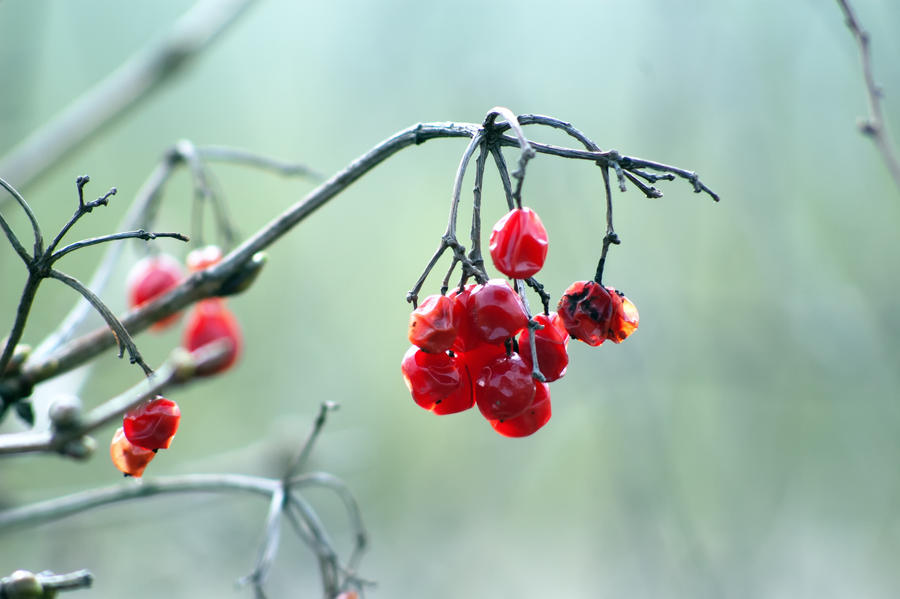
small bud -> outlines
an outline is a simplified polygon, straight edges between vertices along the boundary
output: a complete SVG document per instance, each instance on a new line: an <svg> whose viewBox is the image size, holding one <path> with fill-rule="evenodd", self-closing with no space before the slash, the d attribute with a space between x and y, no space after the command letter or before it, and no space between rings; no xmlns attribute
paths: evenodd
<svg viewBox="0 0 900 599"><path fill-rule="evenodd" d="M54 400L49 409L49 416L53 426L56 430L71 429L77 427L80 421L83 407L80 398L71 394L61 394Z"/></svg>
<svg viewBox="0 0 900 599"><path fill-rule="evenodd" d="M244 264L240 271L223 282L220 288L218 295L223 296L238 294L246 290L255 281L263 267L269 258L265 252L256 252L248 262Z"/></svg>
<svg viewBox="0 0 900 599"><path fill-rule="evenodd" d="M59 454L78 460L83 460L87 459L92 455L96 448L96 441L91 437L86 435L76 439L66 442L59 450Z"/></svg>
<svg viewBox="0 0 900 599"><path fill-rule="evenodd" d="M43 597L43 588L41 584L34 573L26 570L17 570L8 577L3 579L1 588L4 595L1 595L7 599L39 599Z"/></svg>

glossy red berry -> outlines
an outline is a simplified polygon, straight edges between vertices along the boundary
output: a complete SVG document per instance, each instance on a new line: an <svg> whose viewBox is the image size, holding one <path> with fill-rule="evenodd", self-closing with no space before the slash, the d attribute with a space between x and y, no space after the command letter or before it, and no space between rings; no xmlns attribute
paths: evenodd
<svg viewBox="0 0 900 599"><path fill-rule="evenodd" d="M175 402L162 397L158 397L132 409L125 414L123 421L124 434L130 443L138 447L150 450L165 449L169 448L172 439L177 431L181 415L179 407Z"/></svg>
<svg viewBox="0 0 900 599"><path fill-rule="evenodd" d="M504 280L492 279L482 285L478 285L472 289L468 302L468 308L469 318L472 330L481 341L494 344L502 343L508 338L515 335L527 325L528 317L521 300L518 295Z"/></svg>
<svg viewBox="0 0 900 599"><path fill-rule="evenodd" d="M457 288L447 295L454 303L454 310L458 311L459 317L457 324L457 335L451 347L452 351L458 354L483 343L474 332L471 321L469 304L472 290L476 287L476 284L472 283L465 286L461 291Z"/></svg>
<svg viewBox="0 0 900 599"><path fill-rule="evenodd" d="M614 309L614 301L605 287L592 281L580 281L572 284L565 292L559 303L557 312L566 330L571 337L582 341L592 346L597 346L603 343L607 338Z"/></svg>
<svg viewBox="0 0 900 599"><path fill-rule="evenodd" d="M614 310L607 337L615 343L619 343L628 337L638 328L639 320L639 315L637 310L633 303L619 291L608 287L607 289L613 298L614 302Z"/></svg>
<svg viewBox="0 0 900 599"><path fill-rule="evenodd" d="M537 214L529 208L518 208L512 210L499 220L494 226L489 239L489 250L495 267L502 273L512 278L521 279L532 277L542 268L548 251L548 238L546 230Z"/></svg>
<svg viewBox="0 0 900 599"><path fill-rule="evenodd" d="M236 319L223 300L219 298L212 298L199 301L190 312L183 336L183 346L191 352L205 345L221 339L229 341L231 345L231 349L226 358L218 368L198 373L205 376L214 374L227 370L236 362L242 350L242 335L240 327Z"/></svg>
<svg viewBox="0 0 900 599"><path fill-rule="evenodd" d="M130 308L136 308L162 295L178 285L183 278L183 271L178 261L166 254L146 256L132 267L127 280L128 298ZM179 314L174 314L153 324L150 329L161 330L169 326L178 320Z"/></svg>
<svg viewBox="0 0 900 599"><path fill-rule="evenodd" d="M539 314L534 317L535 321L544 327L535 331L535 345L539 369L548 383L559 379L565 374L568 363L567 345L570 339L557 312L549 315ZM518 336L519 353L529 369L533 367L532 354L529 332L527 328Z"/></svg>
<svg viewBox="0 0 900 599"><path fill-rule="evenodd" d="M551 416L550 392L548 384L537 382L534 399L531 405L524 411L515 417L507 419L489 421L495 431L506 437L524 437L532 434L544 426L549 420Z"/></svg>
<svg viewBox="0 0 900 599"><path fill-rule="evenodd" d="M509 356L502 356L483 366L475 381L474 389L476 402L482 414L489 420L512 418L525 410L532 403L535 393L535 383L531 375L531 371L518 354L513 353Z"/></svg>
<svg viewBox="0 0 900 599"><path fill-rule="evenodd" d="M430 295L411 314L409 323L408 336L411 343L427 352L438 353L446 351L453 345L458 333L458 324L464 317L464 310L462 305L445 295Z"/></svg>
<svg viewBox="0 0 900 599"><path fill-rule="evenodd" d="M203 247L192 250L186 257L186 265L189 272L196 272L210 267L220 262L223 256L222 250L217 245L208 245Z"/></svg>
<svg viewBox="0 0 900 599"><path fill-rule="evenodd" d="M446 353L429 353L412 346L406 353L401 362L401 371L405 382L415 402L421 407L440 415L456 413L469 409L474 405L471 379L462 362Z"/></svg>
<svg viewBox="0 0 900 599"><path fill-rule="evenodd" d="M154 451L135 446L129 442L124 433L123 428L118 428L114 435L110 447L110 455L113 463L124 475L140 478L148 464L156 455Z"/></svg>

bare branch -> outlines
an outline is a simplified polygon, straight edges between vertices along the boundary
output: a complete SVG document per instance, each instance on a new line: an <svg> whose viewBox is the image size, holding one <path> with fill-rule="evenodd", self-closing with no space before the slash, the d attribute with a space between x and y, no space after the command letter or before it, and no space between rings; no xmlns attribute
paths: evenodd
<svg viewBox="0 0 900 599"><path fill-rule="evenodd" d="M160 394L165 390L186 384L195 378L197 372L216 367L230 350L227 342L213 342L191 354L180 348L175 350L167 362L156 371L154 375L121 394L106 401L89 412L71 426L40 432L29 432L0 435L0 454L18 454L38 452L64 452L68 443L79 440L97 429L120 419L124 413L143 402Z"/></svg>
<svg viewBox="0 0 900 599"><path fill-rule="evenodd" d="M51 261L54 262L71 252L82 248L112 241L134 238L150 241L160 238L172 238L184 242L191 241L188 237L180 233L174 232L169 233L165 232L148 232L141 229L134 231L130 231L90 238L73 243L55 252L51 257Z"/></svg>
<svg viewBox="0 0 900 599"><path fill-rule="evenodd" d="M0 177L0 184L16 201L25 212L33 228L34 240L34 255L35 257L42 253L42 248L43 242L42 233L35 216L30 206L13 186ZM23 260L28 264L31 258L4 218L0 215L0 226L4 231L13 247ZM0 207L4 203L0 200ZM0 173L5 172L0 168Z"/></svg>
<svg viewBox="0 0 900 599"><path fill-rule="evenodd" d="M862 28L855 13L848 0L837 0L846 20L846 24L857 42L867 94L869 106L869 118L860 126L861 132L872 139L880 153L896 186L900 189L900 166L895 149L887 134L881 106L881 91L875 81L871 64L870 39L867 31Z"/></svg>
<svg viewBox="0 0 900 599"><path fill-rule="evenodd" d="M9 152L0 162L0 173L10 173L19 187L25 187L68 152L99 132L116 117L150 97L153 91L185 66L241 15L252 0L200 0L175 22L162 40L141 50L61 112L57 117L32 134Z"/></svg>
<svg viewBox="0 0 900 599"><path fill-rule="evenodd" d="M55 597L57 592L89 588L93 582L93 575L86 569L64 574L57 574L47 571L35 574L25 570L18 570L9 576L0 578L0 597L8 598L25 597Z"/></svg>
<svg viewBox="0 0 900 599"><path fill-rule="evenodd" d="M317 440L320 433L326 423L328 413L338 409L339 405L335 402L331 401L324 401L320 406L319 414L315 420L312 429L309 434L300 451L294 458L289 466L286 470L283 479L286 483L302 469Z"/></svg>

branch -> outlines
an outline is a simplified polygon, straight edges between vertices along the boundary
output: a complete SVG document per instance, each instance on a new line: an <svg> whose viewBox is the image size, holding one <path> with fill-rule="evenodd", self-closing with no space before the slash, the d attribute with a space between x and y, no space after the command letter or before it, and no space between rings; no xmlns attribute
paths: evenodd
<svg viewBox="0 0 900 599"><path fill-rule="evenodd" d="M131 238L135 238L149 241L161 238L172 238L181 241L186 242L190 240L188 237L180 233L152 232L148 232L142 229L134 231L130 231L90 238L73 243L55 252L52 256L51 261L54 262L65 255L71 252L82 248L107 242Z"/></svg>
<svg viewBox="0 0 900 599"><path fill-rule="evenodd" d="M855 13L848 0L837 0L846 20L846 24L853 35L858 45L862 68L869 104L869 118L860 125L861 132L872 139L880 153L896 186L900 189L900 165L894 147L887 135L881 105L881 91L875 81L871 64L870 43L868 32L863 29L858 20Z"/></svg>
<svg viewBox="0 0 900 599"><path fill-rule="evenodd" d="M197 372L215 368L229 352L228 343L219 341L208 345L190 354L179 348L174 350L168 361L150 377L121 394L106 401L84 415L67 415L67 421L64 426L56 423L50 431L28 432L0 435L0 455L42 452L56 452L75 457L86 457L77 445L85 436L102 427L121 418L124 413L143 402L160 394L166 390L186 384L195 378Z"/></svg>
<svg viewBox="0 0 900 599"><path fill-rule="evenodd" d="M93 582L93 575L86 569L64 574L55 574L49 571L42 572L35 574L26 570L17 570L7 577L0 578L0 597L12 599L30 597L36 598L43 597L55 597L58 591L76 590L90 587Z"/></svg>
<svg viewBox="0 0 900 599"><path fill-rule="evenodd" d="M404 148L438 138L471 138L483 129L480 125L468 123L422 123L403 130L382 142L337 173L233 250L217 265L191 276L171 291L120 318L124 327L133 334L201 299L217 295L230 278L239 276L257 253L265 249L323 205L382 162ZM107 329L99 329L67 344L53 354L34 357L23 365L21 373L16 375L19 384L35 384L81 365L113 345L115 341ZM695 173L664 164L620 155L617 151L593 152L530 142L535 151L564 157L588 160L610 165L617 160L624 169L645 168L674 174L691 182L697 192L704 191L717 200L718 196L702 184ZM519 140L501 135L496 141L503 145L520 147Z"/></svg>
<svg viewBox="0 0 900 599"><path fill-rule="evenodd" d="M175 22L162 40L141 50L70 105L54 119L25 139L0 160L0 173L7 173L14 177L18 186L24 187L70 151L100 131L116 117L150 97L155 89L178 72L239 17L252 0L201 0Z"/></svg>

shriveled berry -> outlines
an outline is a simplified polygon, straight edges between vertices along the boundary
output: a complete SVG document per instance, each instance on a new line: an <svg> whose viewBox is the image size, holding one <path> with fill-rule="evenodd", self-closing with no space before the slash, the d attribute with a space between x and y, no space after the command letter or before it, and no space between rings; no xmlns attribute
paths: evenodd
<svg viewBox="0 0 900 599"><path fill-rule="evenodd" d="M130 308L136 308L164 294L178 285L183 278L183 271L178 261L166 254L146 256L132 267L127 279L128 299ZM158 331L164 329L178 321L179 314L174 314L153 324L150 328Z"/></svg>
<svg viewBox="0 0 900 599"><path fill-rule="evenodd" d="M539 314L534 317L535 321L544 327L535 331L535 345L539 369L548 383L559 379L565 374L568 363L567 345L570 339L557 312L549 315ZM529 332L527 328L518 337L519 352L523 360L529 368L533 368L532 352Z"/></svg>
<svg viewBox="0 0 900 599"><path fill-rule="evenodd" d="M593 281L581 281L573 283L566 291L559 302L557 311L562 322L569 335L592 346L597 346L603 343L607 338L614 309L614 301L607 289Z"/></svg>
<svg viewBox="0 0 900 599"><path fill-rule="evenodd" d="M528 317L521 300L518 295L505 281L498 279L492 279L487 282L472 289L468 302L469 315L470 323L475 334L483 342L495 344L503 343L507 338L515 335L527 325Z"/></svg>
<svg viewBox="0 0 900 599"><path fill-rule="evenodd" d="M208 245L203 247L192 250L186 257L186 264L189 272L196 272L210 267L220 262L223 256L222 250L217 245Z"/></svg>
<svg viewBox="0 0 900 599"><path fill-rule="evenodd" d="M613 315L611 319L607 338L615 343L620 343L633 333L638 328L639 320L639 315L637 309L631 301L620 292L610 287L606 287L613 299L614 307Z"/></svg>
<svg viewBox="0 0 900 599"><path fill-rule="evenodd" d="M475 382L475 400L482 414L489 420L512 418L525 410L531 404L535 394L535 383L531 375L531 371L518 354L513 353L509 356L502 356L483 366Z"/></svg>
<svg viewBox="0 0 900 599"><path fill-rule="evenodd" d="M110 447L110 455L113 463L124 475L140 478L149 462L157 455L154 451L135 446L129 442L124 433L123 428L118 428L114 435Z"/></svg>
<svg viewBox="0 0 900 599"><path fill-rule="evenodd" d="M543 266L548 250L548 238L546 230L537 214L528 207L513 209L498 221L493 228L489 241L490 255L497 270L511 278L522 279L534 276Z"/></svg>
<svg viewBox="0 0 900 599"><path fill-rule="evenodd" d="M435 353L443 352L449 349L457 337L458 329L458 324L464 317L463 306L445 295L430 295L411 314L409 324L408 335L410 342L426 352Z"/></svg>
<svg viewBox="0 0 900 599"><path fill-rule="evenodd" d="M531 405L518 415L512 418L489 421L495 431L506 437L524 437L532 434L544 426L549 420L551 416L550 390L548 384L537 382L534 399Z"/></svg>
<svg viewBox="0 0 900 599"><path fill-rule="evenodd" d="M191 352L212 342L223 339L231 343L231 349L222 364L214 369L197 373L204 376L214 374L227 370L237 361L242 349L242 335L240 327L236 319L223 300L219 298L212 298L199 301L190 312L183 336L183 346Z"/></svg>
<svg viewBox="0 0 900 599"><path fill-rule="evenodd" d="M460 412L471 408L474 404L471 379L463 364L456 358L445 353L428 353L412 345L401 360L401 371L405 382L416 404L439 415L443 415Z"/></svg>
<svg viewBox="0 0 900 599"><path fill-rule="evenodd" d="M172 439L177 431L181 415L179 407L174 401L159 396L154 399L140 405L127 412L123 419L123 427L126 438L135 446L150 450L165 449L169 448Z"/></svg>

